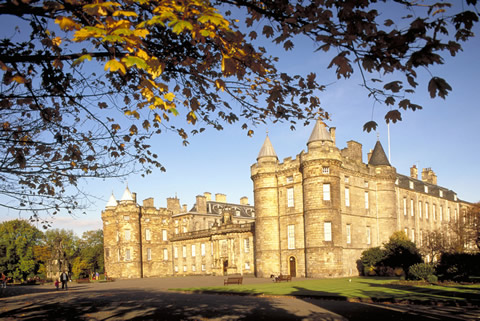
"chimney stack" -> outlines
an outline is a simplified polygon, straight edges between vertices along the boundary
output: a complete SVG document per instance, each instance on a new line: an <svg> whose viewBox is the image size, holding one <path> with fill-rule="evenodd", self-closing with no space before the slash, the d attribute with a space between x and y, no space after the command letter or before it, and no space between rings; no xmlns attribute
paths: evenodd
<svg viewBox="0 0 480 321"><path fill-rule="evenodd" d="M416 166L417 165L413 165L410 169L410 177L416 179L418 179L418 170Z"/></svg>
<svg viewBox="0 0 480 321"><path fill-rule="evenodd" d="M249 205L248 201L248 197L244 196L245 197L240 198L240 205Z"/></svg>
<svg viewBox="0 0 480 321"><path fill-rule="evenodd" d="M198 195L197 197L196 195L196 208L198 213L205 213L207 212L206 201L206 197L202 195Z"/></svg>
<svg viewBox="0 0 480 321"><path fill-rule="evenodd" d="M207 202L211 201L212 199L212 194L209 192L204 192L204 196L205 196Z"/></svg>
<svg viewBox="0 0 480 321"><path fill-rule="evenodd" d="M167 198L167 209L172 211L174 215L175 214L179 214L180 212L180 203L178 198L176 196L175 198L169 197L171 198Z"/></svg>
<svg viewBox="0 0 480 321"><path fill-rule="evenodd" d="M430 168L424 168L422 171L422 181L435 185L437 185L437 177L433 170Z"/></svg>
<svg viewBox="0 0 480 321"><path fill-rule="evenodd" d="M217 202L226 203L226 197L227 197L226 195L221 193L217 193L216 195L215 193L215 201Z"/></svg>
<svg viewBox="0 0 480 321"><path fill-rule="evenodd" d="M334 127L330 127L330 130L329 128L330 135L333 141L333 144L336 145L336 128Z"/></svg>

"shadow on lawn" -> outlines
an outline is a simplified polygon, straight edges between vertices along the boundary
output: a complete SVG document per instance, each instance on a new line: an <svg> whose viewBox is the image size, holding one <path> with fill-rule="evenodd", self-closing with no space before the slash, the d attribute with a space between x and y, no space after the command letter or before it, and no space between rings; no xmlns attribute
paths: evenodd
<svg viewBox="0 0 480 321"><path fill-rule="evenodd" d="M70 291L50 293L35 293L27 295L14 296L1 299L3 307L0 311L0 319L43 320L139 320L204 320L208 319L231 320L298 320L299 317L274 300L268 298L254 297L243 297L224 295L191 294L132 289L115 289L114 291L105 290ZM325 313L310 313L309 318L317 320L324 320L331 319L331 315L326 310Z"/></svg>

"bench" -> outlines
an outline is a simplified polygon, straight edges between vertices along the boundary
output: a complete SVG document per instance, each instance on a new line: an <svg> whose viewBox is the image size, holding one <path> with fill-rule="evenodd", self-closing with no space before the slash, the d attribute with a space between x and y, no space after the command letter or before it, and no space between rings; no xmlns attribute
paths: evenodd
<svg viewBox="0 0 480 321"><path fill-rule="evenodd" d="M274 279L275 282L288 281L286 282L291 281L291 276L289 275L280 275Z"/></svg>
<svg viewBox="0 0 480 321"><path fill-rule="evenodd" d="M82 279L77 279L76 282L79 283L90 283L90 279L88 278L80 278Z"/></svg>
<svg viewBox="0 0 480 321"><path fill-rule="evenodd" d="M224 281L224 285L235 284L241 285L243 281L243 277L229 277L225 280Z"/></svg>

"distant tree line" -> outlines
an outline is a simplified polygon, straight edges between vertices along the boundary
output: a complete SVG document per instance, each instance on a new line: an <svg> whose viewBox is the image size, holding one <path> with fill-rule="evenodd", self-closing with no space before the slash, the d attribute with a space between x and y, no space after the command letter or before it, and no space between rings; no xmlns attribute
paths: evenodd
<svg viewBox="0 0 480 321"><path fill-rule="evenodd" d="M82 274L90 274L96 272L103 273L104 269L103 244L103 230L96 230L84 232L81 237L76 236L73 231L62 229L50 229L44 232L32 225L29 221L17 219L0 223L0 270L11 280L23 282L34 279L55 279L61 271L65 271L75 278Z"/></svg>

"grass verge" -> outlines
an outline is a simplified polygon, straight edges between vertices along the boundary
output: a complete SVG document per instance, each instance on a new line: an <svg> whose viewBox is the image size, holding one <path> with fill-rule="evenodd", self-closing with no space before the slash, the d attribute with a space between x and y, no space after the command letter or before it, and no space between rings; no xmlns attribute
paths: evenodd
<svg viewBox="0 0 480 321"><path fill-rule="evenodd" d="M480 285L463 285L459 284L435 285L401 282L394 278L354 277L356 278L319 279L305 280L281 283L271 283L236 285L210 287L171 289L177 291L185 291L199 293L225 293L245 295L280 295L356 301L391 302L402 302L446 304L464 305L468 304L475 305L480 304Z"/></svg>

